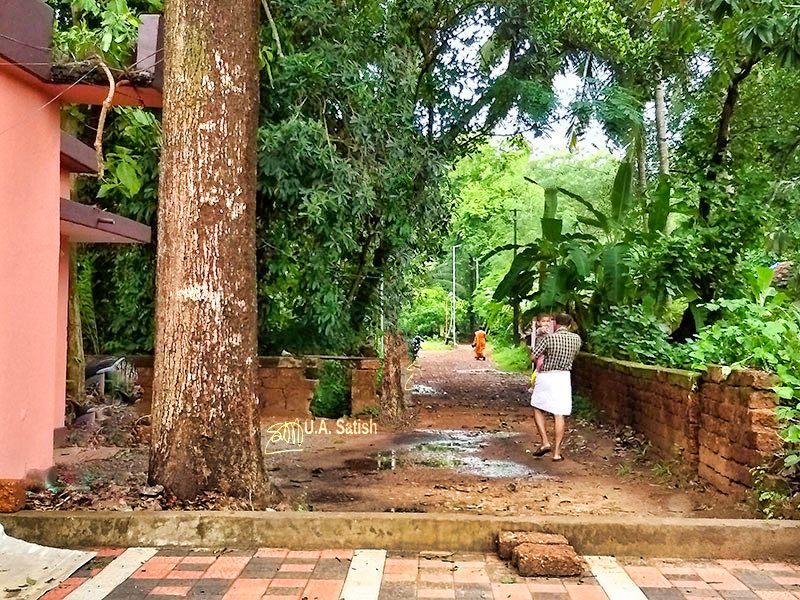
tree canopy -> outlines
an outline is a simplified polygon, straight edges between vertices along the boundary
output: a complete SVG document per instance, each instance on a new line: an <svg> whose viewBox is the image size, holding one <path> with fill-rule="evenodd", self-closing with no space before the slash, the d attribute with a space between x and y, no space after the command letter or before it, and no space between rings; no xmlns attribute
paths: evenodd
<svg viewBox="0 0 800 600"><path fill-rule="evenodd" d="M795 92L800 82L800 6L774 0L653 0L650 4L625 0L365 0L271 0L260 30L261 92L258 139L257 207L259 352L353 352L379 335L380 314L389 326L442 331L448 302L457 301L460 331L479 321L510 332L510 305L522 303L524 311L570 309L604 352L685 366L712 360L745 363L782 374L787 445L800 441L796 399L800 384L790 373L800 362L789 339L798 324L790 296L771 290L765 269L777 261L797 261L800 122ZM81 254L80 273L86 342L97 351L151 352L154 254L150 248L115 251L88 249ZM139 109L115 109L105 132L107 171L103 181L85 181L79 190L85 199L152 224L157 204L160 115ZM138 14L162 8L157 0L50 0L58 15L57 50L65 61L102 59L117 69L129 57ZM532 159L530 146L560 118L572 123L564 154ZM613 154L592 156L576 153L590 124L601 125ZM553 80L566 73L580 79L577 96L562 106ZM98 115L75 108L69 112L91 139ZM645 338L608 343L609 334L627 326ZM456 299L449 298L452 247L458 245ZM523 137L492 138L501 125ZM759 332L757 322L776 323Z"/></svg>

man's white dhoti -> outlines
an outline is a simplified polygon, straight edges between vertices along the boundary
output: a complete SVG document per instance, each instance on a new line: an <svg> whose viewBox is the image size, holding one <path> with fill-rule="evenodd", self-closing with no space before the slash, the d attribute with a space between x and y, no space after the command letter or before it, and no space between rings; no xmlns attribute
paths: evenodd
<svg viewBox="0 0 800 600"><path fill-rule="evenodd" d="M572 404L571 377L570 371L546 371L537 373L531 400L531 406L554 415L562 415L566 416L571 414Z"/></svg>

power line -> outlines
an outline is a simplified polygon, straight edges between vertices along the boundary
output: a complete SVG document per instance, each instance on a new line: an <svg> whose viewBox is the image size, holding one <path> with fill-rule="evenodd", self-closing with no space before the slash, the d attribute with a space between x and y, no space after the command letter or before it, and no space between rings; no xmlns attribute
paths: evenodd
<svg viewBox="0 0 800 600"><path fill-rule="evenodd" d="M26 66L42 66L51 65L58 66L83 64L88 61L79 61L78 60L65 62L42 62L20 63L15 62L10 64ZM163 47L155 50L149 54L138 59L127 68L120 68L108 67L113 71L121 73L125 73L132 68L137 66L139 63L151 58L158 53L164 51ZM33 45L13 37L6 34L0 33L0 37L29 48L50 52L54 49L50 47L44 47ZM154 66L163 61L161 58Z"/></svg>
<svg viewBox="0 0 800 600"><path fill-rule="evenodd" d="M28 114L33 114L42 110L60 98L76 86L80 84L94 72L100 65L96 64L78 79L47 102ZM139 102L143 108L144 102L140 94L133 95L129 91L130 89L139 90L136 86L121 86L116 89L115 97L117 95L131 99ZM18 120L15 124L8 127L0 132L0 136L21 125L25 124L26 120ZM154 66L160 64L164 59L162 58L155 62ZM61 85L59 84L51 81L51 85ZM16 63L6 63L9 64L18 64Z"/></svg>
<svg viewBox="0 0 800 600"><path fill-rule="evenodd" d="M73 88L78 85L92 73L100 65L95 65L75 82L62 91L47 102L29 113L27 114L34 114L42 110L57 100ZM8 127L0 132L0 136L4 135L7 132L26 123L26 119L22 118L15 122L15 124Z"/></svg>
<svg viewBox="0 0 800 600"><path fill-rule="evenodd" d="M44 47L33 45L13 37L2 33L0 33L0 37L4 38L21 45L33 49L45 51L49 52L51 49L48 47Z"/></svg>

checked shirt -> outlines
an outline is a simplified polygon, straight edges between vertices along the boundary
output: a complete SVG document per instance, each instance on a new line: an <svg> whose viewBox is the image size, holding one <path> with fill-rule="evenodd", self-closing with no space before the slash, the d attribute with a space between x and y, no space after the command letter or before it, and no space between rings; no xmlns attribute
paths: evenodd
<svg viewBox="0 0 800 600"><path fill-rule="evenodd" d="M533 355L533 359L543 355L544 360L539 372L554 371L570 371L575 357L581 346L582 341L579 335L570 332L564 329L559 329L553 333L542 337L537 340Z"/></svg>

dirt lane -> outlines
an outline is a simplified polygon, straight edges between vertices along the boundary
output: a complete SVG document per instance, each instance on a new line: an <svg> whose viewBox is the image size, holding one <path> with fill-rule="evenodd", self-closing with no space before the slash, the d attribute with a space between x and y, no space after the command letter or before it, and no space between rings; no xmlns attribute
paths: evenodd
<svg viewBox="0 0 800 600"><path fill-rule="evenodd" d="M612 432L576 418L571 419L561 462L531 456L530 451L538 446L529 400L528 375L500 373L491 360L476 362L468 345L449 351L423 351L409 383L416 390L414 423L408 430L392 431L371 420L339 420L310 419L295 426L293 443L274 441L274 429L281 419L262 422L268 474L287 497L283 509L329 511L463 512L502 515L550 515L627 514L643 516L750 517L754 513L694 481L679 479L680 465L651 459L647 446L627 432ZM62 495L45 492L29 498L29 508L162 509L160 502L139 492L146 483L147 446L108 451L104 447L58 451L59 476L71 485ZM198 504L197 508L228 506L213 500Z"/></svg>
<svg viewBox="0 0 800 600"><path fill-rule="evenodd" d="M565 462L532 457L529 451L538 445L529 404L528 375L500 373L492 361L474 361L469 345L450 351L423 351L410 382L415 387L416 425L413 431L393 432L378 427L377 433L346 435L334 434L337 424L330 421L323 433L305 433L301 452L270 455L271 474L292 501L313 510L334 511L472 512L482 514L548 514L552 515L623 514L708 517L712 516L751 517L746 508L694 482L683 482L669 474L679 471L679 465L647 462L646 448L573 418L564 449Z"/></svg>

